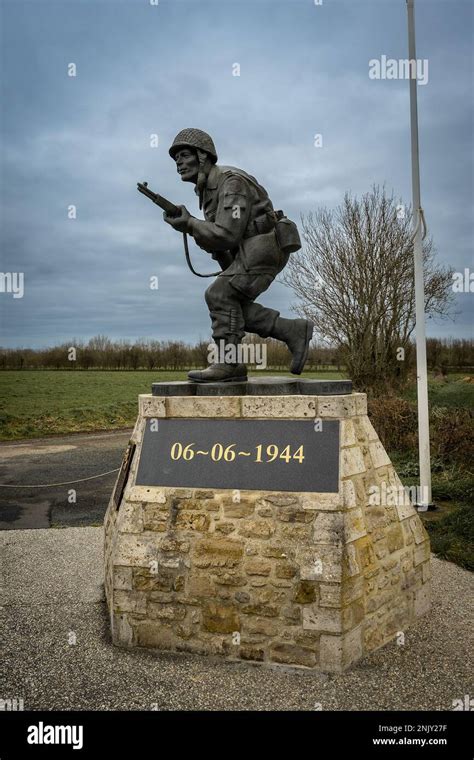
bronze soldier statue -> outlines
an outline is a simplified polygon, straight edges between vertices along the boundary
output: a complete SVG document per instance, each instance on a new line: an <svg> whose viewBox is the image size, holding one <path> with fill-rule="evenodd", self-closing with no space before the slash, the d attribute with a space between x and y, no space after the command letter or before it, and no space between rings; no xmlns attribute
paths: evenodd
<svg viewBox="0 0 474 760"><path fill-rule="evenodd" d="M279 312L256 303L255 299L268 288L287 263L291 252L298 250L301 246L296 225L284 216L283 212L275 212L266 191L255 178L238 168L218 165L216 150L212 139L206 132L190 127L179 132L169 150L182 181L194 183L205 220L192 217L184 205L179 207L179 215L173 216L164 211L164 218L175 230L191 235L199 247L212 255L222 270L204 294L211 315L213 340L219 345L240 345L246 332L255 333L264 338L271 337L286 343L292 354L291 373L299 375L304 368L314 327L312 321L281 318ZM188 378L195 382L213 382L244 381L248 378L245 364L224 362L213 363L207 369L188 372Z"/></svg>

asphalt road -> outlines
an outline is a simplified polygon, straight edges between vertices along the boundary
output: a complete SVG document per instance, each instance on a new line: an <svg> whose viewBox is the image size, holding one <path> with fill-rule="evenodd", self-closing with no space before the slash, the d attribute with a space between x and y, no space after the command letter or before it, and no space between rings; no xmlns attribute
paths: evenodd
<svg viewBox="0 0 474 760"><path fill-rule="evenodd" d="M16 485L61 483L87 477L118 468L131 433L131 429L111 432L75 434L68 436L40 439L19 443L0 443L0 484ZM115 473L97 479L69 485L43 488L0 488L0 530L11 530L56 527L72 527L101 525L117 473ZM71 488L76 491L74 503Z"/></svg>

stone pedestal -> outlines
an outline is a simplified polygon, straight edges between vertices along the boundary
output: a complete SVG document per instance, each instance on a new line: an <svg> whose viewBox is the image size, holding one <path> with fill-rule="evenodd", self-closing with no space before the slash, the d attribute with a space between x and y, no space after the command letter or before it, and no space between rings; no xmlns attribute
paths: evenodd
<svg viewBox="0 0 474 760"><path fill-rule="evenodd" d="M114 644L130 647L151 647L165 650L220 655L230 659L274 663L340 672L391 640L429 610L430 549L427 534L367 416L365 394L311 395L314 391L291 387L289 394L259 395L243 390L227 396L173 395L154 386L154 394L139 397L139 414L128 453L130 467L121 474L105 518L105 586ZM329 421L339 423L338 470L334 492L299 492L296 480L283 491L212 488L159 486L160 470L166 475L166 462L157 462L157 485L136 485L146 427L164 420L197 420L204 426L214 419L245 420L248 427L256 420L307 420L316 432ZM202 473L212 472L203 457Z"/></svg>

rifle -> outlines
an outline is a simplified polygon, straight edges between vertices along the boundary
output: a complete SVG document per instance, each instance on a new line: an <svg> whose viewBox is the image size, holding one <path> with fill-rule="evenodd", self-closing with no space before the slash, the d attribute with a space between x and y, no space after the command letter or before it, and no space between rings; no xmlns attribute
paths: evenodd
<svg viewBox="0 0 474 760"><path fill-rule="evenodd" d="M143 194L151 200L157 205L165 211L168 216L176 216L180 214L180 209L176 205L172 203L162 196L152 191L148 188L148 182L139 183L137 185L137 190Z"/></svg>
<svg viewBox="0 0 474 760"><path fill-rule="evenodd" d="M168 216L178 216L180 213L180 208L175 205L162 196L150 190L146 181L142 183L137 183L137 189L161 208L165 211ZM187 238L187 234L183 232L183 239L185 255L188 266L192 273L202 278L218 276L221 272L217 272L206 274L199 274L193 267L190 258L188 243Z"/></svg>

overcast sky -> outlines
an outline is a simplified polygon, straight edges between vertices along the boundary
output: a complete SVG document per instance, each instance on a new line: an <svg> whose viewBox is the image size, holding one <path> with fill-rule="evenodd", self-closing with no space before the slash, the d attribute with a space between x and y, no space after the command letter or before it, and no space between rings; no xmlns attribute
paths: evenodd
<svg viewBox="0 0 474 760"><path fill-rule="evenodd" d="M189 273L182 253L182 237L162 221L160 210L136 192L136 180L148 180L152 188L199 215L192 185L181 183L167 151L177 131L191 125L212 133L221 163L238 166L255 175L268 191L274 205L295 219L322 206L336 207L347 190L359 195L378 182L411 203L408 81L369 79L369 59L407 58L406 0L324 0L320 7L311 0L160 0L157 6L146 0L33 0L3 0L2 57L2 272L24 272L24 298L0 292L1 345L40 347L105 334L113 338L207 339L211 331L203 294L208 282ZM461 271L473 265L473 4L470 0L416 0L417 55L429 61L427 85L418 85L422 202L440 262ZM428 324L429 335L471 337L474 293L459 294L455 321ZM277 282L260 300L289 316L293 293ZM194 267L211 272L216 263L192 244ZM77 219L67 219L69 205L77 206ZM314 134L323 134L323 148L314 147ZM159 290L149 289L152 275L159 277ZM67 76L70 62L77 66L77 77ZM159 147L150 147L150 134L159 136ZM234 63L240 64L240 76L232 76Z"/></svg>

